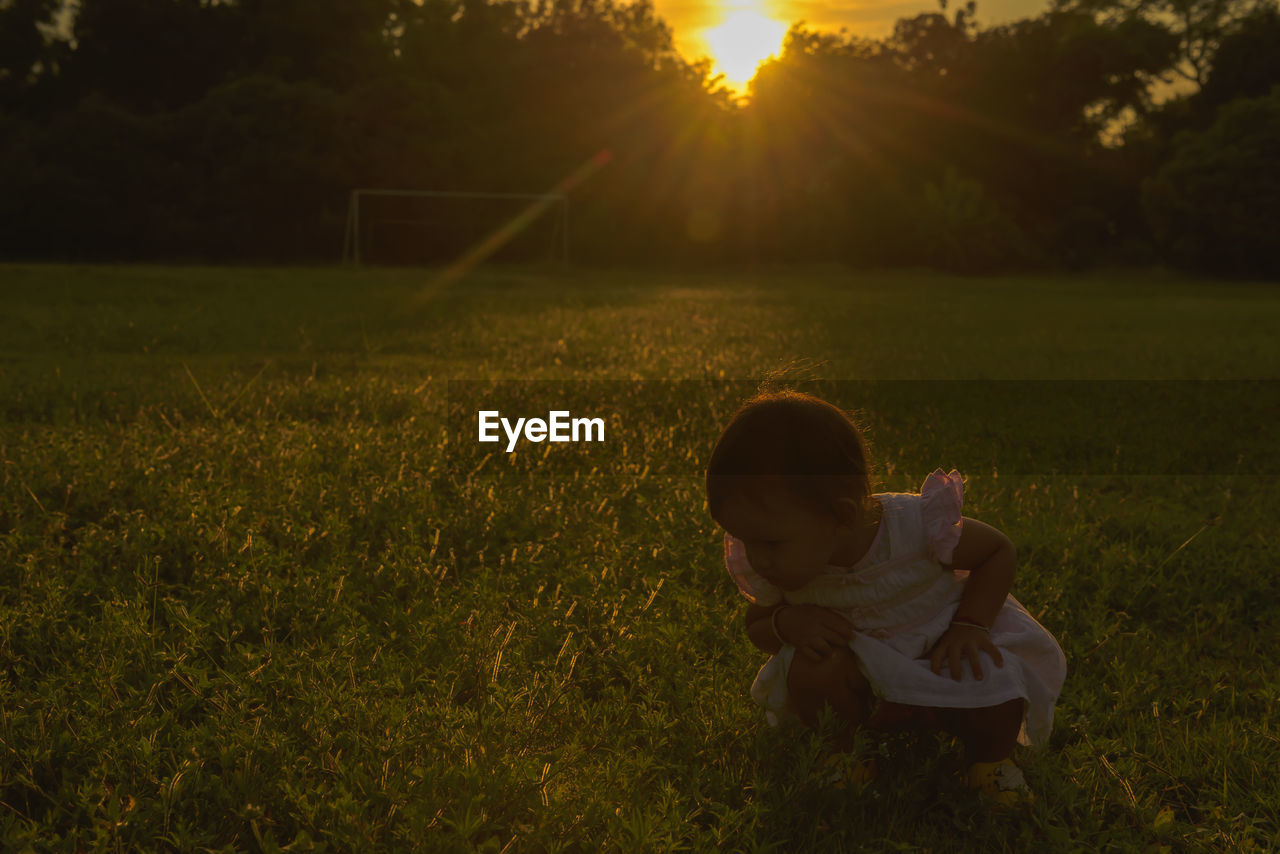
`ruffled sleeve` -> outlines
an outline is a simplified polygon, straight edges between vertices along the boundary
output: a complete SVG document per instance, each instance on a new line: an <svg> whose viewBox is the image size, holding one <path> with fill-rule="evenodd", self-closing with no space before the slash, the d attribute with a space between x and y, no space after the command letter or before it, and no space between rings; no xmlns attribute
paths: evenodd
<svg viewBox="0 0 1280 854"><path fill-rule="evenodd" d="M730 535L725 534L725 560L728 571L742 594L753 603L764 606L774 605L782 601L781 590L766 580L752 569L747 559L743 543Z"/></svg>
<svg viewBox="0 0 1280 854"><path fill-rule="evenodd" d="M963 480L958 471L954 470L946 474L939 468L928 476L921 488L921 512L926 540L933 555L942 564L951 564L954 549L961 537L962 523Z"/></svg>

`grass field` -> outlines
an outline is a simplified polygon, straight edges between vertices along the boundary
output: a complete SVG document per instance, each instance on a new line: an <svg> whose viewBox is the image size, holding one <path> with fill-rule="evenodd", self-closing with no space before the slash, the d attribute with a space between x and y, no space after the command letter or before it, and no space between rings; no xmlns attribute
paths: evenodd
<svg viewBox="0 0 1280 854"><path fill-rule="evenodd" d="M1099 380L1280 380L1280 287L1140 275L978 279L808 271L751 276L493 271L449 284L424 271L279 270L2 266L0 279L0 850L403 850L1206 851L1275 850L1280 828L1280 613L1272 384L1107 385ZM959 785L956 747L935 736L885 741L881 779L861 791L823 785L815 736L767 727L745 692L763 658L740 628L745 606L722 567L719 531L705 513L700 475L722 419L765 372L793 359L811 359L821 380L881 381L874 400L838 400L865 410L882 491L913 491L936 466L966 474L966 513L1008 532L1020 551L1014 593L1061 642L1070 667L1049 750L1018 754L1038 800L1012 813L993 813ZM450 380L530 380L492 387L537 404L574 396L616 407L627 448L562 446L479 454L458 422L487 387ZM1051 401L1050 387L1083 396L1071 416L1018 415L1000 380L1092 382L1012 386ZM1195 430L1177 403L1138 406L1147 389L1207 390ZM1069 434L1113 439L1119 423L1127 450L1105 466ZM1138 393L1107 405L1097 388ZM1203 441L1217 430L1225 456Z"/></svg>

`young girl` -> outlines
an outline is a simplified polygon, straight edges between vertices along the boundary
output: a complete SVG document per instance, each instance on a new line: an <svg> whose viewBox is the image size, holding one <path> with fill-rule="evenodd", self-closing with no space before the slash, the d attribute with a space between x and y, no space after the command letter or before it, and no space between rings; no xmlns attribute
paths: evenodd
<svg viewBox="0 0 1280 854"><path fill-rule="evenodd" d="M725 531L726 567L747 600L746 631L753 644L771 655L750 690L772 725L793 715L813 727L823 706L831 705L841 726L835 742L839 751L851 749L853 729L922 725L946 730L964 741L969 765L965 781L1004 805L1031 798L1023 775L1010 758L1015 744L1044 746L1051 731L1053 708L1065 677L1065 659L1056 641L1009 593L1015 573L1015 550L1009 539L995 528L961 514L963 481L957 472L929 474L918 494L894 493L870 494L866 444L845 412L809 394L787 391L758 395L742 406L722 433L707 468L709 513ZM861 761L849 776L860 781L874 776L874 763Z"/></svg>

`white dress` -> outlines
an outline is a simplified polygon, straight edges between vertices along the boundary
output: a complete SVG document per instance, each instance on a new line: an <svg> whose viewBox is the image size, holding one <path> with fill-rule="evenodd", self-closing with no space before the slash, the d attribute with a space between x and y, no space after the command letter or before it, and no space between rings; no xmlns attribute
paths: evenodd
<svg viewBox="0 0 1280 854"><path fill-rule="evenodd" d="M1003 666L998 668L985 652L980 653L984 680L976 680L966 659L961 681L955 682L945 662L940 675L932 673L927 655L948 627L957 610L968 574L947 568L961 532L962 478L955 470L946 475L939 469L927 478L919 494L885 493L872 496L883 506L882 522L868 553L853 567L834 566L799 590L782 591L750 568L742 542L725 534L726 566L745 597L758 604L816 604L836 610L849 620L857 633L849 645L877 697L896 703L941 708L983 708L1020 698L1027 700L1019 743L1043 747L1051 731L1054 705L1065 680L1066 660L1056 640L1010 595L989 630L992 641L1002 652ZM761 668L751 688L751 695L764 709L772 726L792 715L787 696L787 673L797 649L788 643Z"/></svg>

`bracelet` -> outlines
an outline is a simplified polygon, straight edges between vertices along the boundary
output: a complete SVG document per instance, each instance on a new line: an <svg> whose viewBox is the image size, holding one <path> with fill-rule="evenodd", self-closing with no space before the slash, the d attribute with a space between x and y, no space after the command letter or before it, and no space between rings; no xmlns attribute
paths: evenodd
<svg viewBox="0 0 1280 854"><path fill-rule="evenodd" d="M778 629L776 621L778 616L789 605L783 605L772 612L770 620L770 624L774 637L783 645L787 644L786 640L782 638Z"/></svg>
<svg viewBox="0 0 1280 854"><path fill-rule="evenodd" d="M959 625L978 629L990 634L989 628L978 621L970 618L962 617L952 618L951 625Z"/></svg>

